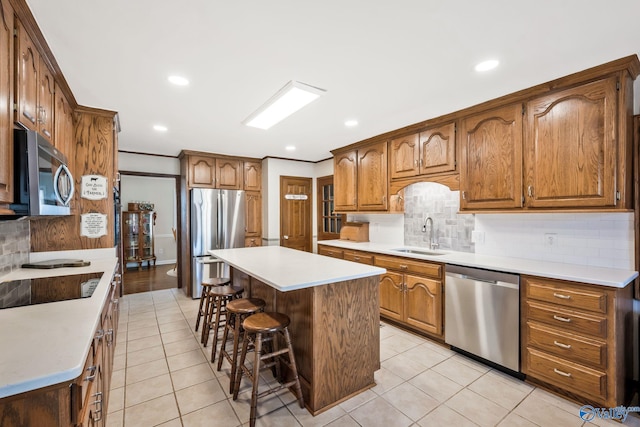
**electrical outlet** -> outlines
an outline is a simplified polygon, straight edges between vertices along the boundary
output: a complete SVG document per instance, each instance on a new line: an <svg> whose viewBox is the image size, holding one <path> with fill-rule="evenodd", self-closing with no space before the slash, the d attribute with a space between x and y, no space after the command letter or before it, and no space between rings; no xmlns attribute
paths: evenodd
<svg viewBox="0 0 640 427"><path fill-rule="evenodd" d="M545 247L552 247L557 246L558 242L557 241L558 238L556 233L545 233L544 236L544 243Z"/></svg>

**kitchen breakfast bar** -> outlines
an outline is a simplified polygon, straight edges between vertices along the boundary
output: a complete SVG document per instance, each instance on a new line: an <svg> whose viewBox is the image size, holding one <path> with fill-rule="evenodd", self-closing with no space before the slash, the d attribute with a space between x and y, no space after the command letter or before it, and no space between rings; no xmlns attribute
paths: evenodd
<svg viewBox="0 0 640 427"><path fill-rule="evenodd" d="M284 313L290 317L291 323L289 327L306 407L314 416L375 385L374 372L380 368L379 341L379 279L385 269L331 258L278 246L247 248L215 250L209 252L231 266L231 275L234 285L244 286L246 293L252 297L262 298L266 303L265 311L274 311Z"/></svg>

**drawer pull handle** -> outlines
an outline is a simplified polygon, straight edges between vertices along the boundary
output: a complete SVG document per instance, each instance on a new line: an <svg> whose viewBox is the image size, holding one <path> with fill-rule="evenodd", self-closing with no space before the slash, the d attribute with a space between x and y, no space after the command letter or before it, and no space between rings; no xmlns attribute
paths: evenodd
<svg viewBox="0 0 640 427"><path fill-rule="evenodd" d="M407 265L399 265L400 269L406 270L408 267Z"/></svg>
<svg viewBox="0 0 640 427"><path fill-rule="evenodd" d="M87 376L86 376L84 380L87 381L92 381L95 379L96 375L97 366L95 365L86 369L90 374Z"/></svg>
<svg viewBox="0 0 640 427"><path fill-rule="evenodd" d="M571 347L571 345L565 344L554 340L554 345L555 345L562 348L566 349L570 349Z"/></svg>
<svg viewBox="0 0 640 427"><path fill-rule="evenodd" d="M570 320L572 319L568 318L555 315L552 317L556 320L568 323L572 321Z"/></svg>
<svg viewBox="0 0 640 427"><path fill-rule="evenodd" d="M571 296L569 295L565 295L557 293L553 293L554 297L561 299L565 299L566 300L571 299Z"/></svg>
<svg viewBox="0 0 640 427"><path fill-rule="evenodd" d="M555 368L554 367L554 372L559 375L566 377L570 377L572 376L571 373L564 372L559 370Z"/></svg>

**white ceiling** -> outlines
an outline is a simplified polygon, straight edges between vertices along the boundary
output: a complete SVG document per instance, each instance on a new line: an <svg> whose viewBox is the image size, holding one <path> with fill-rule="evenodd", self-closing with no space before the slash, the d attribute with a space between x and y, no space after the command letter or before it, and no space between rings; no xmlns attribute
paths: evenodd
<svg viewBox="0 0 640 427"><path fill-rule="evenodd" d="M80 105L118 111L122 128L119 138L119 150L174 155L185 149L254 157L272 156L314 161L330 158L330 150L632 54L640 54L640 2L635 0L494 0L488 1L466 0L366 0L334 1L254 0L232 1L208 0L170 1L156 0L26 0ZM326 89L326 95L267 131L244 126L240 122L291 79ZM490 58L500 59L500 68L481 75L473 71L475 63ZM171 86L166 79L169 74L182 74L192 82L188 87ZM151 129L157 123L170 128L162 135ZM358 119L357 128L344 127L345 119ZM284 150L287 145L297 146L294 152Z"/></svg>

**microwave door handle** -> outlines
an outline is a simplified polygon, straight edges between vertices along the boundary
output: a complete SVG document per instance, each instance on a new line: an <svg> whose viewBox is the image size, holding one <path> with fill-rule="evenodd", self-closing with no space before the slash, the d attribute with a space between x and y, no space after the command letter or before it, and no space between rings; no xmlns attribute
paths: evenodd
<svg viewBox="0 0 640 427"><path fill-rule="evenodd" d="M68 206L69 203L73 195L74 189L74 185L73 180L70 172L66 165L61 164L57 170L54 176L54 183L53 187L55 196L58 201L64 206ZM69 184L69 189L68 194L65 194L65 198L63 199L60 193L59 188L59 179L62 172L64 172L66 176L66 179Z"/></svg>

